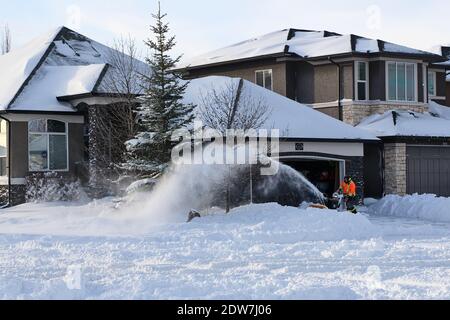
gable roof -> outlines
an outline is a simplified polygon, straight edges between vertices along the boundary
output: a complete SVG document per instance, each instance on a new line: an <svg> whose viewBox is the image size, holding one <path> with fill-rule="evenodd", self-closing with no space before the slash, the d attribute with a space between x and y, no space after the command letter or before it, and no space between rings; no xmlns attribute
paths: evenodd
<svg viewBox="0 0 450 320"><path fill-rule="evenodd" d="M49 49L50 45L61 29L59 28L50 32L31 41L27 44L20 48L12 51L0 57L0 110L5 110L14 99L23 86L27 81L38 65L42 60L43 57Z"/></svg>
<svg viewBox="0 0 450 320"><path fill-rule="evenodd" d="M179 66L179 68L193 68L240 61L252 59L258 59L266 57L290 56L300 58L305 60L322 59L330 56L358 54L365 55L383 54L398 55L406 55L421 58L432 61L443 61L441 56L436 54L407 47L379 40L375 40L358 36L353 34L343 35L337 33L326 31L303 30L297 29L284 29L242 42L195 57Z"/></svg>
<svg viewBox="0 0 450 320"><path fill-rule="evenodd" d="M105 83L107 79L114 76L114 65L107 69L107 65L111 63L111 55L114 50L65 27L60 27L33 40L24 46L0 57L0 111L12 110L17 111L61 111L68 112L75 111L69 103L56 99L61 96L100 92L107 93ZM145 73L148 66L141 61L134 59L140 70ZM137 94L140 88L136 87L131 89Z"/></svg>
<svg viewBox="0 0 450 320"><path fill-rule="evenodd" d="M394 110L388 111L383 114L377 114L370 116L362 121L357 127L368 131L379 137L409 136L422 137L450 137L450 108L430 102L429 107L429 112L422 113L400 110Z"/></svg>
<svg viewBox="0 0 450 320"><path fill-rule="evenodd" d="M261 129L276 129L280 130L280 138L323 140L364 140L377 141L376 136L369 132L361 129L356 128L313 109L248 81L244 80L243 90L243 94L251 98L266 104L270 109L268 117ZM197 79L190 81L184 97L184 102L197 105L197 113L202 103L202 98L214 89L219 94L228 88L233 83L236 89L241 78L233 78L222 76L211 76Z"/></svg>

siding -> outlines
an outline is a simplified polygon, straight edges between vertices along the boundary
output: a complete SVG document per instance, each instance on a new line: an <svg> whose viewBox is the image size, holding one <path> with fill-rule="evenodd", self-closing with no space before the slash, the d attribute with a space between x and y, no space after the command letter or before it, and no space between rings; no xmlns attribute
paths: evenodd
<svg viewBox="0 0 450 320"><path fill-rule="evenodd" d="M336 119L339 119L339 109L336 105L336 107L332 107L320 108L315 109L315 110L323 113Z"/></svg>
<svg viewBox="0 0 450 320"><path fill-rule="evenodd" d="M218 76L239 77L249 81L255 84L255 71L259 70L272 69L273 77L273 91L282 95L287 96L286 83L286 63L284 62L277 63L274 59L266 60L254 62L248 62L223 66L213 67L195 70L190 70L187 78L192 79L213 75Z"/></svg>
<svg viewBox="0 0 450 320"><path fill-rule="evenodd" d="M10 152L11 160L11 178L24 178L28 172L28 122L11 122L11 148Z"/></svg>
<svg viewBox="0 0 450 320"><path fill-rule="evenodd" d="M417 71L418 78L418 82L417 80L418 85L417 89L418 95L418 102L424 102L425 99L424 94L424 88L426 88L426 83L424 82L423 65L424 64L419 63L417 66L418 73Z"/></svg>
<svg viewBox="0 0 450 320"><path fill-rule="evenodd" d="M436 94L441 97L446 96L446 76L445 72L437 72L436 75Z"/></svg>
<svg viewBox="0 0 450 320"><path fill-rule="evenodd" d="M84 162L84 148L85 150L84 141L84 124L80 124L68 123L68 131L69 137L68 135L69 147L69 169L71 173L76 174L80 164Z"/></svg>
<svg viewBox="0 0 450 320"><path fill-rule="evenodd" d="M447 82L446 85L446 105L450 107L450 82Z"/></svg>
<svg viewBox="0 0 450 320"><path fill-rule="evenodd" d="M377 100L386 101L386 65L385 61L373 61L369 63L369 94L370 100Z"/></svg>
<svg viewBox="0 0 450 320"><path fill-rule="evenodd" d="M334 65L323 65L319 66L315 66L314 71L314 102L317 103L333 102L338 100L338 76L337 67Z"/></svg>
<svg viewBox="0 0 450 320"><path fill-rule="evenodd" d="M296 97L298 102L306 104L310 104L314 103L314 90L315 86L314 77L314 68L311 64L304 62L300 62L295 64L296 81L295 85Z"/></svg>
<svg viewBox="0 0 450 320"><path fill-rule="evenodd" d="M342 93L341 98L345 99L349 99L353 100L354 98L354 65L355 64L351 63L349 64L345 64L341 66L341 83L343 92Z"/></svg>

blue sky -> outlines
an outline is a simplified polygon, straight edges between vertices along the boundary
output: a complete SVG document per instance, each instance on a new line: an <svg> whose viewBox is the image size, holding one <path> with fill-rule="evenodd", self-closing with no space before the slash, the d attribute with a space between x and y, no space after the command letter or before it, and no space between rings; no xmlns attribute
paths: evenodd
<svg viewBox="0 0 450 320"><path fill-rule="evenodd" d="M338 1L318 0L314 1L288 0L161 0L162 7L168 14L169 21L178 41L177 54L182 53L189 57L269 32L290 27L305 29L329 30L341 33L352 33L402 44L421 49L430 50L433 46L450 43L450 0L411 1L401 0L378 0ZM8 23L13 35L13 46L20 46L35 36L61 25L66 25L98 41L108 44L121 35L131 34L140 44L149 34L148 26L152 23L151 14L157 7L157 0L70 0L0 0L0 24Z"/></svg>

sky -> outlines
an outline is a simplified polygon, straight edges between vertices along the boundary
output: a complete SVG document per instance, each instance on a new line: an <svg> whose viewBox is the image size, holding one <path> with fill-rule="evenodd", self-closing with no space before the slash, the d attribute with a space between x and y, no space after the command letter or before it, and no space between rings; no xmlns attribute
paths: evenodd
<svg viewBox="0 0 450 320"><path fill-rule="evenodd" d="M162 10L168 14L167 19L171 27L171 32L177 37L177 46L172 55L183 54L186 59L216 49L273 31L289 28L327 30L345 34L350 33L384 40L428 51L442 44L450 44L450 0L438 0L419 1L411 0L356 0L339 1L319 0L314 1L294 0L161 0ZM117 37L130 35L135 38L145 54L144 40L151 36L149 27L153 22L151 15L157 8L157 0L0 0L0 26L8 23L13 39L13 48L24 44L32 38L59 26L64 25L104 44L111 44Z"/></svg>

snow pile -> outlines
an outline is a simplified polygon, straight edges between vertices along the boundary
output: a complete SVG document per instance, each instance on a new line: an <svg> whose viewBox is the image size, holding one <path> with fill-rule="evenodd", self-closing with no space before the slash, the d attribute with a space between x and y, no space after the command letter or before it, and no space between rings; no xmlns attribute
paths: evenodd
<svg viewBox="0 0 450 320"><path fill-rule="evenodd" d="M435 222L450 222L450 198L440 197L428 194L420 195L414 194L416 195L399 196L393 195L389 195L369 207L369 214L373 215L386 216L401 217L425 220Z"/></svg>
<svg viewBox="0 0 450 320"><path fill-rule="evenodd" d="M195 220L191 222L195 228L200 227L215 230L221 229L232 235L230 240L243 241L260 241L278 243L295 243L301 241L329 241L347 239L364 239L379 236L374 226L362 215L353 215L347 212L340 213L334 210L324 210L309 208L305 210L292 207L284 207L274 203L267 204L257 204L240 207L233 210L228 215L223 214L208 216Z"/></svg>
<svg viewBox="0 0 450 320"><path fill-rule="evenodd" d="M257 101L261 101L269 107L271 111L265 123L261 129L280 129L280 137L289 138L320 138L333 140L334 139L357 139L378 140L374 135L364 130L361 130L328 116L309 107L298 103L290 99L245 80L244 81L243 92ZM192 103L196 105L202 105L202 97L206 95L214 89L218 92L224 91L231 82L237 83L240 79L221 76L210 76L191 81L185 93L185 103Z"/></svg>
<svg viewBox="0 0 450 320"><path fill-rule="evenodd" d="M450 120L430 113L422 113L400 110L392 110L386 112L383 114L375 114L368 117L361 122L356 128L363 129L368 131L379 137L396 136L423 136L446 137L450 136ZM448 112L447 109L441 112Z"/></svg>
<svg viewBox="0 0 450 320"><path fill-rule="evenodd" d="M315 209L310 208L305 210L292 207L284 207L274 203L249 205L233 209L229 214L217 210L188 224L184 222L163 224L156 226L151 226L150 217L144 218L129 211L115 210L110 198L86 204L49 203L31 204L26 204L5 210L5 214L0 215L0 234L21 234L75 236L140 236L166 232L183 234L195 230L204 234L203 241L214 241L220 233L220 239L236 241L269 242L276 243L295 243L299 241L327 241L347 239L365 239L380 235L367 218L362 215L353 215L347 212L340 213L336 211Z"/></svg>

